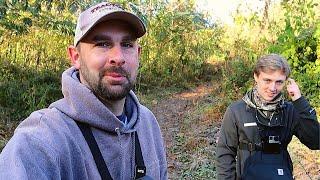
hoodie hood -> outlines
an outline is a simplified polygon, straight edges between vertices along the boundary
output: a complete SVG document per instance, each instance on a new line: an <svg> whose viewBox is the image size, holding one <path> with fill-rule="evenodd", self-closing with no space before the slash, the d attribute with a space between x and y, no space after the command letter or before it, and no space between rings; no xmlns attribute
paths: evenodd
<svg viewBox="0 0 320 180"><path fill-rule="evenodd" d="M48 108L55 108L62 112L71 118L77 121L88 124L93 127L106 131L116 133L115 129L119 129L121 133L126 133L134 131L134 125L137 123L139 115L139 103L137 98L132 90L127 96L125 103L125 110L127 114L128 120L128 124L124 124L94 95L94 93L83 84L81 83L77 77L78 72L73 66L62 73L62 91L64 98L53 103Z"/></svg>

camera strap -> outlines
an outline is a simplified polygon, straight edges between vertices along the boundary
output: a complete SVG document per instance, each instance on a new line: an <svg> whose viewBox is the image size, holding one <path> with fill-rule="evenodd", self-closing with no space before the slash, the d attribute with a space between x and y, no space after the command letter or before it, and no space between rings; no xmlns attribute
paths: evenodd
<svg viewBox="0 0 320 180"><path fill-rule="evenodd" d="M262 148L261 142L260 144L250 142L243 140L244 141L240 141L239 144L239 149L243 150L247 150L251 152L256 151L260 151L264 150Z"/></svg>
<svg viewBox="0 0 320 180"><path fill-rule="evenodd" d="M93 156L102 180L112 180L112 178L105 162L102 155L97 143L94 137L91 129L89 125L87 124L76 121L76 122L82 133L90 149ZM139 140L137 133L135 131L135 161L136 165L135 170L135 178L137 179L142 177L146 175L146 166L145 166L143 158Z"/></svg>
<svg viewBox="0 0 320 180"><path fill-rule="evenodd" d="M256 122L258 130L259 135L261 140L261 142L257 143L255 142L251 142L247 140L240 140L239 143L238 148L243 150L247 150L251 152L256 151L265 151L268 147L269 146L264 146L266 142L267 143L272 143L272 145L278 144L280 149L281 150L287 149L286 148L286 147L283 143L284 139L284 135L283 131L285 130L284 126L276 126L270 127L263 125L257 121L260 119L265 118L260 113L256 113ZM279 120L280 118L282 122L284 118L284 113L281 113L276 115Z"/></svg>

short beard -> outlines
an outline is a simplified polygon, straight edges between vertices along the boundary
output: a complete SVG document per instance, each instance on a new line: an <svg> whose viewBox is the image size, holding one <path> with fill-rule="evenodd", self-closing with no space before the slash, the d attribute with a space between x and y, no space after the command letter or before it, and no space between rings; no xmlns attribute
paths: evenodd
<svg viewBox="0 0 320 180"><path fill-rule="evenodd" d="M114 67L115 66L105 69L99 73L99 79L98 86L94 87L93 90L96 95L104 100L112 100L110 101L120 100L127 96L129 93L131 89L133 89L134 84L135 83L130 80L130 76L123 68L119 67ZM121 85L122 87L122 89L118 91L113 91L109 88L107 84L102 82L106 72L115 72L120 74L124 76L128 81L128 83L126 84Z"/></svg>
<svg viewBox="0 0 320 180"><path fill-rule="evenodd" d="M90 72L85 63L82 62L81 65L80 71L84 79L88 84L93 92L100 100L104 102L107 101L115 101L120 100L124 98L129 94L130 90L134 88L135 78L131 80L130 74L125 71L122 67L117 67L113 66L105 69L99 72L99 76L98 79ZM112 90L110 86L106 83L103 83L103 79L105 75L106 72L113 72L118 73L124 76L128 81L128 83L120 85L123 87L119 90Z"/></svg>

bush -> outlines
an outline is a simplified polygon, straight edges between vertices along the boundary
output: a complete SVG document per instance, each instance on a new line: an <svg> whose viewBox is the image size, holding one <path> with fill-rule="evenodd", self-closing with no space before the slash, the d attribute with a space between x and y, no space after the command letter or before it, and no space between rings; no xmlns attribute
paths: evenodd
<svg viewBox="0 0 320 180"><path fill-rule="evenodd" d="M1 79L0 90L0 114L8 118L4 118L4 122L22 120L35 110L47 107L50 103L62 97L60 86L60 80L61 72L54 72L49 70L41 71L35 69L23 67L19 67L11 64L4 65L3 61L0 65L1 69L0 74Z"/></svg>
<svg viewBox="0 0 320 180"><path fill-rule="evenodd" d="M11 38L3 38L0 48L0 114L6 117L2 121L17 121L26 117L33 111L46 107L52 102L62 97L60 88L61 86L60 79L62 71L69 66L66 57L66 48L72 38L55 31L51 31L35 28L31 28L30 33L12 36Z"/></svg>

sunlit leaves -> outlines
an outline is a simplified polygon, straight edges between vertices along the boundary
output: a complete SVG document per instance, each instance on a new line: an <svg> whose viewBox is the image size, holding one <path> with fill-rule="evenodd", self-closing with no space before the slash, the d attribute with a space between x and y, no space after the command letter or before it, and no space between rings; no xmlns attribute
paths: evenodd
<svg viewBox="0 0 320 180"><path fill-rule="evenodd" d="M287 58L293 70L292 74L293 76L301 86L305 95L311 99L312 104L320 103L318 96L319 96L320 79L319 68L319 62L320 58L319 54L320 44L320 37L319 33L320 27L319 25L320 21L319 17L315 13L319 5L312 0L299 0L295 1L287 1L281 5L285 11L285 29L278 35L278 39L276 43L270 46L269 51L279 53Z"/></svg>
<svg viewBox="0 0 320 180"><path fill-rule="evenodd" d="M75 13L79 11L85 5L76 1L70 0L65 1L51 0L14 0L8 1L9 0L0 2L0 30L4 31L7 30L14 34L20 34L28 32L28 27L33 26L49 29L57 30L62 33L71 34L75 25L75 20L76 18Z"/></svg>

